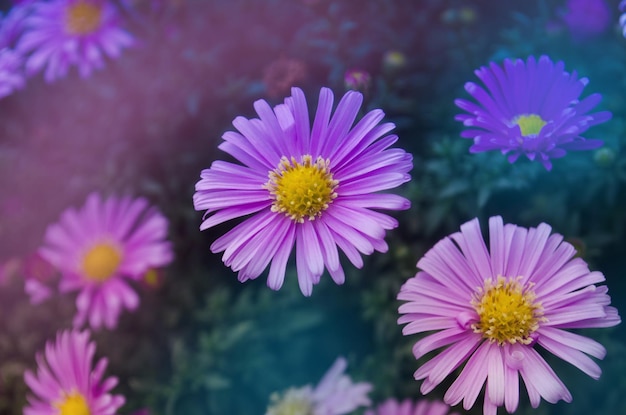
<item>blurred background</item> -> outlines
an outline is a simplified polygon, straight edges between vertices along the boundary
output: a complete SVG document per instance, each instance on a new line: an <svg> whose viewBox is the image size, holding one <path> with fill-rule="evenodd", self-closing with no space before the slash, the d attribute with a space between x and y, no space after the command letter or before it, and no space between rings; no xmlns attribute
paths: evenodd
<svg viewBox="0 0 626 415"><path fill-rule="evenodd" d="M85 80L72 70L66 78L47 84L40 75L28 79L26 87L0 100L0 264L4 264L0 287L0 414L21 415L27 393L22 371L35 368L34 354L61 329L70 326L75 309L73 295L59 295L33 306L24 292L25 277L54 282L55 273L23 274L21 265L40 246L45 229L68 206L81 206L91 191L148 197L169 219L176 258L171 266L136 287L142 299L135 313L124 312L116 330L94 332L98 355L111 359L107 373L121 379L116 391L128 399L120 415L146 408L154 415L263 414L273 392L317 382L339 354L347 357L352 378L373 383L372 401L421 396L412 375L418 365L410 351L418 336L404 338L397 323L398 287L416 272L415 263L435 242L476 216L485 227L489 215L502 215L505 221L528 227L545 222L577 247L579 256L605 274L614 305L624 314L626 299L626 128L626 41L619 26L619 1L323 0L121 0L117 5L136 44ZM210 243L232 226L231 222L200 233L202 213L194 211L191 198L201 170L225 155L216 147L236 116L254 117L252 102L260 98L280 104L293 85L303 88L313 109L320 87L328 86L338 95L351 88L365 93L365 109L381 108L396 126L400 146L414 155L413 180L397 191L412 200L411 210L393 214L402 225L386 235L391 251L366 257L363 271L345 263L346 283L337 287L326 274L309 299L300 295L293 266L289 267L284 287L278 293L266 288L265 275L242 285L209 249ZM461 139L454 98L470 98L463 88L466 81L477 81L473 71L489 62L543 55L565 62L565 68L591 80L582 95L598 92L604 96L598 109L612 111L612 121L592 128L586 137L605 140L605 147L591 152L571 153L555 162L552 172L523 158L511 166L499 152L469 155L470 140ZM601 380L595 381L551 355L545 357L573 393L573 404L542 405L534 411L524 396L517 414L626 414L626 330L618 328L582 331L607 347ZM428 396L442 398L449 380ZM6 13L14 4L3 0L2 7ZM480 402L470 414L483 413Z"/></svg>

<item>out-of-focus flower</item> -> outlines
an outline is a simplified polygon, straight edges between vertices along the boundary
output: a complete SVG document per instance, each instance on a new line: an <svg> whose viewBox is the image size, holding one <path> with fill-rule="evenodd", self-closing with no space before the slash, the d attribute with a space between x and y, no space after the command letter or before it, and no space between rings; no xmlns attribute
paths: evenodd
<svg viewBox="0 0 626 415"><path fill-rule="evenodd" d="M372 82L371 75L367 71L359 69L350 69L345 72L344 77L344 84L346 89L360 92L364 94L368 92Z"/></svg>
<svg viewBox="0 0 626 415"><path fill-rule="evenodd" d="M382 61L383 71L393 73L394 73L406 67L407 59L403 52L395 50L391 50L386 52L383 56Z"/></svg>
<svg viewBox="0 0 626 415"><path fill-rule="evenodd" d="M13 50L8 48L0 49L0 98L2 98L12 94L16 90L23 88L25 85L25 79L23 69L23 61L21 56Z"/></svg>
<svg viewBox="0 0 626 415"><path fill-rule="evenodd" d="M401 402L394 399L389 399L379 405L374 409L366 411L364 415L447 415L450 409L450 406L440 401L433 401L421 400L417 402L414 402L408 399ZM458 415L458 413L450 413L449 415Z"/></svg>
<svg viewBox="0 0 626 415"><path fill-rule="evenodd" d="M602 167L607 168L613 165L617 157L616 151L610 148L606 147L597 150L594 154L593 158L597 165Z"/></svg>
<svg viewBox="0 0 626 415"><path fill-rule="evenodd" d="M265 69L263 75L263 80L268 96L275 98L283 96L289 92L291 88L306 80L307 76L307 66L303 61L296 59L281 57L268 65Z"/></svg>
<svg viewBox="0 0 626 415"><path fill-rule="evenodd" d="M122 308L133 310L138 306L139 298L127 281L140 279L149 269L164 266L171 262L173 255L171 244L166 240L168 225L167 219L143 198L113 197L104 200L96 193L88 196L86 203L80 211L70 208L63 213L58 223L50 225L46 231L43 245L39 250L41 255L62 272L60 288L63 292L80 290L76 300L77 314L74 319L74 326L82 326L87 319L93 328L105 327L115 328Z"/></svg>
<svg viewBox="0 0 626 415"><path fill-rule="evenodd" d="M38 304L49 298L52 294L51 284L58 273L55 267L42 257L38 252L34 252L23 260L22 265L22 271L25 287L25 291L28 295L32 304Z"/></svg>
<svg viewBox="0 0 626 415"><path fill-rule="evenodd" d="M389 248L384 240L386 231L397 226L397 220L371 209L406 209L411 205L408 200L397 195L378 192L397 187L410 179L408 172L412 167L412 156L401 149L388 149L398 138L394 135L385 135L395 127L392 123L378 125L385 115L381 110L370 111L352 128L364 96L349 90L340 101L332 118L333 94L327 87L321 90L315 119L311 128L306 100L301 89L293 88L291 97L273 109L262 99L253 104L260 119L236 118L232 123L240 132L228 132L223 135L224 142L218 146L243 164L215 161L210 168L202 171L193 199L195 210L207 210L201 231L234 218L252 215L212 244L210 249L215 253L224 251L223 262L237 272L239 281L257 278L272 261L267 282L270 288L277 290L282 286L287 263L295 244L297 273L301 292L308 297L326 267L336 284L342 284L345 278L338 254L337 245L357 268L363 267L360 253L384 252Z"/></svg>
<svg viewBox="0 0 626 415"><path fill-rule="evenodd" d="M10 258L0 263L0 285L6 285L14 278L19 274L21 266L21 260L18 258Z"/></svg>
<svg viewBox="0 0 626 415"><path fill-rule="evenodd" d="M465 83L465 89L478 103L474 103L463 99L455 99L455 104L468 113L458 115L454 118L469 128L461 132L461 137L473 139L474 145L470 147L470 152L475 153L496 150L508 155L508 161L513 164L522 153L530 160L538 159L548 171L552 166L551 159L565 156L567 151L596 149L604 144L601 140L586 139L581 135L590 127L608 121L613 115L607 111L588 114L601 100L601 94L594 93L579 102L579 97L588 82L587 78L578 78L576 71L571 74L565 72L563 62L553 63L547 56L543 56L537 61L531 56L526 61L505 59L503 68L492 62L488 67L482 67L474 72L487 89L472 82Z"/></svg>
<svg viewBox="0 0 626 415"><path fill-rule="evenodd" d="M38 367L36 373L25 371L24 379L33 394L28 397L28 403L23 411L24 415L108 415L115 414L125 401L123 396L109 393L117 384L117 378L113 377L103 378L107 365L107 359L102 357L93 368L93 360L96 348L95 342L90 341L90 332L64 331L57 334L56 342L47 342L44 354L37 354Z"/></svg>
<svg viewBox="0 0 626 415"><path fill-rule="evenodd" d="M341 415L350 413L362 406L370 406L370 401L367 395L372 390L372 385L366 382L354 383L350 377L344 374L348 364L344 358L338 358L322 379L315 389L310 386L289 389L283 394L273 394L266 415Z"/></svg>
<svg viewBox="0 0 626 415"><path fill-rule="evenodd" d="M619 18L619 25L622 29L622 36L623 34L626 38L626 0L622 0L619 5L619 10L622 14Z"/></svg>
<svg viewBox="0 0 626 415"><path fill-rule="evenodd" d="M24 20L32 12L32 1L26 1L22 3L14 5L5 16L0 15L0 49L5 48L13 48L21 36L24 29Z"/></svg>
<svg viewBox="0 0 626 415"><path fill-rule="evenodd" d="M486 245L477 218L463 225L460 231L438 242L417 264L421 270L402 286L398 299L407 302L400 306L399 324L409 323L403 328L403 335L435 331L417 342L412 349L416 360L435 350L445 348L415 371L415 378L422 381L421 392L425 394L431 391L455 370L465 364L445 395L444 402L457 406L463 399L463 407L470 410L484 385L484 415L495 415L499 406L504 406L510 414L516 410L519 400L519 376L523 379L532 407L538 407L541 397L552 404L562 399L568 403L573 399L568 390L537 350L538 346L575 366L596 380L601 376L601 369L588 355L601 359L607 353L600 343L567 329L609 327L620 323L618 311L610 305L607 287L594 285L605 280L601 272L590 272L582 258L575 258L576 250L558 234L551 234L551 227L545 224L528 229L509 224L504 225L500 216L489 219L489 250Z"/></svg>
<svg viewBox="0 0 626 415"><path fill-rule="evenodd" d="M123 49L133 44L133 37L121 27L119 14L114 4L106 0L52 0L47 2L38 2L32 6L32 13L24 20L25 30L17 46L17 50L24 55L30 54L26 60L26 74L31 75L45 68L44 78L49 82L65 76L71 66L77 66L81 77L88 77L92 71L104 67L104 55L116 59Z"/></svg>
<svg viewBox="0 0 626 415"><path fill-rule="evenodd" d="M141 277L139 281L146 287L152 290L155 290L162 286L165 277L164 272L162 268L151 268L144 273Z"/></svg>
<svg viewBox="0 0 626 415"><path fill-rule="evenodd" d="M609 7L605 0L568 0L562 18L565 23L568 27L573 37L580 40L600 35L608 30L611 24L611 12Z"/></svg>
<svg viewBox="0 0 626 415"><path fill-rule="evenodd" d="M471 6L463 6L458 8L454 7L448 8L441 13L440 17L442 22L446 24L452 25L461 24L472 24L477 20L478 14L475 8Z"/></svg>

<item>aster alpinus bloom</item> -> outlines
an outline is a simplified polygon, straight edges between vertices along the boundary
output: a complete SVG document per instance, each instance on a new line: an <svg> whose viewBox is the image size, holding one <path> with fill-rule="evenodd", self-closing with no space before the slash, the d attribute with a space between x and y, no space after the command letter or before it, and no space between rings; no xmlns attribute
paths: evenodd
<svg viewBox="0 0 626 415"><path fill-rule="evenodd" d="M460 231L438 242L417 264L421 270L402 286L397 299L407 301L400 306L399 324L409 323L403 329L404 335L433 331L414 345L413 352L417 360L433 350L445 348L415 371L415 379L422 380L421 391L425 394L431 391L456 369L465 364L444 396L445 403L455 405L462 401L465 409L472 408L485 382L484 415L494 415L502 404L511 413L516 410L519 400L519 376L523 379L532 407L538 407L541 397L552 404L562 399L568 403L573 399L569 391L538 351L539 347L570 363L595 379L599 378L602 369L587 355L600 359L607 353L600 343L567 329L610 327L620 323L618 311L610 305L607 287L594 285L605 281L602 272L590 272L584 260L575 257L577 251L558 234L551 234L551 227L546 224L528 229L509 224L504 225L500 216L489 219L489 250L483 239L477 218L463 225Z"/></svg>
<svg viewBox="0 0 626 415"><path fill-rule="evenodd" d="M551 159L565 156L567 151L596 149L604 144L601 140L587 139L581 136L591 127L608 121L612 115L607 111L588 113L601 102L601 94L593 93L579 102L579 97L588 82L588 78L579 78L575 71L570 74L564 71L564 64L560 61L555 64L546 56L541 56L537 62L531 55L526 61L505 59L503 68L493 62L487 67L482 67L474 72L487 89L472 82L465 83L465 89L478 103L474 103L463 99L455 99L455 104L466 112L454 118L469 128L460 133L463 138L473 139L474 145L470 147L470 152L475 153L496 150L508 155L508 161L513 164L522 153L530 160L538 159L548 171L552 166Z"/></svg>
<svg viewBox="0 0 626 415"><path fill-rule="evenodd" d="M27 370L24 376L25 382L34 394L28 397L28 403L23 411L24 415L108 415L115 414L125 401L123 396L109 393L117 385L117 378L113 377L103 378L108 362L106 358L101 358L93 367L93 360L96 348L95 342L90 341L90 333L86 331L64 331L57 334L56 341L47 343L44 354L37 354L37 361L38 367L36 373Z"/></svg>
<svg viewBox="0 0 626 415"><path fill-rule="evenodd" d="M66 75L70 67L76 65L82 77L89 76L93 70L102 68L104 64L104 57L117 58L123 49L133 44L133 37L121 27L119 14L114 4L106 0L53 0L38 2L32 6L32 13L24 21L25 30L17 46L17 50L24 55L30 54L26 61L26 73L31 75L45 68L45 80L51 82Z"/></svg>
<svg viewBox="0 0 626 415"><path fill-rule="evenodd" d="M366 411L364 415L458 415L458 413L449 413L450 409L450 406L440 401L433 401L421 400L417 402L414 402L408 399L400 402L392 398L380 404L374 409Z"/></svg>
<svg viewBox="0 0 626 415"><path fill-rule="evenodd" d="M290 415L294 414L305 415L342 415L350 413L362 406L369 406L371 403L367 395L372 390L372 385L365 382L354 383L350 377L344 374L348 364L345 359L340 357L334 363L314 389L310 386L289 389L283 395L275 394L271 397L271 403L267 410L265 415Z"/></svg>
<svg viewBox="0 0 626 415"><path fill-rule="evenodd" d="M60 291L80 291L76 300L77 313L74 319L74 326L82 326L87 319L92 328L98 328L103 325L108 328L114 328L123 309L135 310L140 299L128 282L140 280L148 270L168 265L173 258L171 243L167 240L168 220L144 198L114 197L104 198L94 193L88 196L86 203L80 210L70 208L63 212L58 223L50 225L46 231L43 245L39 250L40 255L61 271Z"/></svg>
<svg viewBox="0 0 626 415"><path fill-rule="evenodd" d="M394 135L385 135L395 127L390 123L379 124L385 114L380 110L369 111L353 128L353 123L362 103L363 95L349 90L341 100L332 118L333 94L327 87L321 90L316 115L311 129L307 105L303 92L293 87L291 96L273 109L263 100L256 101L254 105L260 119L236 118L232 123L240 132L226 132L219 147L243 164L215 161L210 168L202 171L193 199L196 210L207 210L201 231L231 219L252 215L212 244L210 249L215 253L224 251L223 262L237 272L239 281L257 278L271 262L267 283L270 288L277 290L282 286L287 262L295 243L297 273L301 292L308 297L326 267L336 284L344 283L344 272L339 259L337 245L355 266L359 268L364 264L359 253L385 252L388 248L384 240L385 231L397 227L397 220L371 209L407 209L411 203L403 197L378 192L396 187L410 179L408 172L412 167L412 156L400 149L388 149L398 138Z"/></svg>

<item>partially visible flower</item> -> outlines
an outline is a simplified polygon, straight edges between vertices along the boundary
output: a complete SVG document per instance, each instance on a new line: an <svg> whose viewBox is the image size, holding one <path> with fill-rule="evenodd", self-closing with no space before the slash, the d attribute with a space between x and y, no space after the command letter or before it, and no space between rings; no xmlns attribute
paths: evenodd
<svg viewBox="0 0 626 415"><path fill-rule="evenodd" d="M13 50L8 48L0 49L0 98L2 98L12 94L15 90L22 89L25 85L25 79L23 71L23 61L21 56Z"/></svg>
<svg viewBox="0 0 626 415"><path fill-rule="evenodd" d="M164 271L162 268L150 268L143 274L139 280L144 286L150 289L155 290L161 287L165 278Z"/></svg>
<svg viewBox="0 0 626 415"><path fill-rule="evenodd" d="M143 198L132 199L128 197L103 199L95 193L88 196L86 203L80 211L69 207L62 215L59 222L48 227L45 234L44 243L39 251L42 256L62 272L60 291L81 291L76 299L77 313L74 319L74 326L82 326L87 319L93 328L105 327L115 328L122 308L133 310L137 308L139 299L136 293L128 284L129 280L139 280L150 268L163 267L172 261L173 255L171 244L166 239L168 227L168 220Z"/></svg>
<svg viewBox="0 0 626 415"><path fill-rule="evenodd" d="M49 298L53 294L50 285L57 274L57 270L36 251L23 260L22 265L22 273L24 278L25 292L29 295L31 304L38 304Z"/></svg>
<svg viewBox="0 0 626 415"><path fill-rule="evenodd" d="M0 16L0 49L5 48L13 48L21 36L24 30L24 20L32 11L32 7L33 1L29 0L22 3L14 5L5 16Z"/></svg>
<svg viewBox="0 0 626 415"><path fill-rule="evenodd" d="M263 80L269 97L275 98L283 96L289 92L292 87L297 86L307 79L307 68L306 63L298 59L281 57L268 65L265 69L263 75Z"/></svg>
<svg viewBox="0 0 626 415"><path fill-rule="evenodd" d="M372 80L371 75L367 71L360 69L350 69L345 72L344 77L344 84L346 89L358 91L363 93L367 93L371 85Z"/></svg>
<svg viewBox="0 0 626 415"><path fill-rule="evenodd" d="M626 0L622 0L619 5L619 10L622 14L619 18L619 25L622 29L622 36L623 34L626 38Z"/></svg>
<svg viewBox="0 0 626 415"><path fill-rule="evenodd" d="M590 272L584 260L575 257L577 251L558 234L551 234L551 227L545 224L528 229L505 223L498 216L489 219L489 249L483 239L478 219L473 220L461 226L461 231L439 241L417 264L421 270L401 287L398 299L406 302L400 306L399 324L409 323L403 329L403 335L430 332L414 345L413 350L416 359L443 348L415 372L415 379L422 380L421 393L427 394L459 368L458 375L445 394L444 401L451 406L462 402L467 411L473 406L484 385L484 415L496 415L498 407L504 406L510 414L518 408L521 376L532 406L536 408L542 398L551 403L561 400L572 402L571 394L537 349L541 347L546 351L570 363L596 380L601 376L601 369L589 356L602 359L607 351L597 342L569 329L611 327L620 323L618 311L610 305L607 286L595 285L606 280L601 272Z"/></svg>
<svg viewBox="0 0 626 415"><path fill-rule="evenodd" d="M605 0L567 0L566 9L562 17L569 29L572 35L576 39L585 39L600 35L605 32L611 24L611 12L609 7Z"/></svg>
<svg viewBox="0 0 626 415"><path fill-rule="evenodd" d="M468 113L458 115L454 118L469 128L461 132L461 137L472 139L475 144L469 148L471 153L498 150L508 155L508 161L513 164L522 153L530 160L539 160L548 171L552 166L551 159L565 156L567 151L596 149L604 144L601 140L585 139L582 135L590 127L608 121L612 115L609 111L589 113L601 100L601 94L592 94L579 102L579 97L588 82L587 78L578 78L576 71L571 74L565 72L563 62L553 63L547 56L543 56L537 61L531 56L526 61L505 59L503 68L492 62L488 67L482 67L474 73L484 84L486 89L472 82L465 83L465 89L478 103L460 99L455 100L455 104Z"/></svg>
<svg viewBox="0 0 626 415"><path fill-rule="evenodd" d="M372 385L366 382L354 383L350 377L344 374L348 364L344 358L338 358L319 383L314 389L310 386L299 388L291 388L281 395L277 394L272 395L270 404L265 415L341 415L350 413L362 406L369 406L371 402L367 395L372 390Z"/></svg>
<svg viewBox="0 0 626 415"><path fill-rule="evenodd" d="M219 147L242 163L215 161L210 168L202 171L193 199L195 209L208 211L200 228L204 230L238 217L248 217L210 246L213 253L224 251L223 262L237 272L240 281L257 278L271 262L267 285L276 290L282 286L288 260L294 247L298 280L302 294L309 296L326 268L337 285L344 283L345 275L339 259L338 246L356 268L364 265L360 253L384 252L389 248L384 240L386 231L397 226L397 220L372 209L408 210L411 202L400 196L381 192L398 186L410 179L408 172L412 169L412 156L401 149L388 148L398 140L396 135L387 135L395 126L390 123L379 125L385 114L380 110L370 111L353 127L363 99L362 94L349 90L340 101L332 118L333 94L327 87L321 90L315 119L311 129L308 108L303 92L293 87L291 96L273 110L265 100L257 100L254 105L260 119L235 118L233 125L242 133L226 132Z"/></svg>
<svg viewBox="0 0 626 415"><path fill-rule="evenodd" d="M101 358L93 368L93 363L96 347L95 342L91 341L89 331L65 331L57 333L56 342L47 342L44 354L37 354L37 361L38 367L36 373L27 370L24 375L25 382L33 394L28 397L28 403L23 411L23 415L110 415L115 414L125 401L123 396L109 393L117 384L117 378L113 377L103 378L107 365L107 358Z"/></svg>
<svg viewBox="0 0 626 415"><path fill-rule="evenodd" d="M382 58L382 64L384 72L389 72L393 73L405 68L407 61L406 55L403 52L395 50L392 50L385 52Z"/></svg>
<svg viewBox="0 0 626 415"><path fill-rule="evenodd" d="M421 400L417 402L414 402L408 399L401 402L394 399L389 399L379 405L374 409L366 411L364 415L448 415L449 411L451 409L450 406L440 401L433 401ZM450 415L459 415L455 412L449 414Z"/></svg>
<svg viewBox="0 0 626 415"><path fill-rule="evenodd" d="M24 24L26 29L17 46L17 50L24 55L30 54L26 61L26 74L31 75L45 68L44 78L49 82L65 76L71 66L77 66L81 77L88 77L92 71L103 67L105 55L111 58L117 58L123 49L133 44L133 37L121 27L119 14L114 4L107 0L52 0L47 2L38 2L33 5L32 13L25 19Z"/></svg>

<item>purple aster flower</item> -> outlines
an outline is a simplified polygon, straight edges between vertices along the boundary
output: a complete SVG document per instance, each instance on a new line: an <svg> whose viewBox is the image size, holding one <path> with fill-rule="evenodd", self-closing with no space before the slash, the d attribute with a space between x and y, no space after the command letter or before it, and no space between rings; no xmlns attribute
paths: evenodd
<svg viewBox="0 0 626 415"><path fill-rule="evenodd" d="M566 9L562 17L569 29L575 39L580 40L600 35L608 29L611 23L611 11L605 0L567 0Z"/></svg>
<svg viewBox="0 0 626 415"><path fill-rule="evenodd" d="M605 281L602 272L590 272L584 260L575 257L577 251L558 234L551 234L551 227L545 224L528 229L509 224L504 225L500 216L489 219L489 250L482 237L479 222L475 219L461 226L461 231L439 241L416 265L422 270L402 286L397 299L407 301L400 308L399 324L409 323L403 328L403 335L433 331L414 345L413 352L417 359L437 349L445 348L415 371L415 379L422 380L421 391L426 395L460 366L465 365L444 396L444 401L452 406L462 402L466 410L473 406L484 384L484 415L495 415L498 407L504 405L510 414L516 410L519 400L520 375L523 380L532 406L538 407L541 397L552 404L561 399L569 403L573 396L537 350L539 346L576 367L595 379L600 377L601 369L588 355L602 360L606 352L600 343L567 329L610 327L620 323L618 311L610 305L607 287L594 285Z"/></svg>
<svg viewBox="0 0 626 415"><path fill-rule="evenodd" d="M341 415L350 413L362 406L369 406L371 403L367 395L372 390L372 385L365 382L353 383L350 377L344 374L348 364L344 358L338 358L314 390L310 385L300 388L291 388L282 395L274 394L271 398L271 403L265 415L290 415L294 414L309 415Z"/></svg>
<svg viewBox="0 0 626 415"><path fill-rule="evenodd" d="M22 89L25 85L25 79L22 66L23 62L22 57L10 48L0 49L0 98L2 98L12 94L15 90Z"/></svg>
<svg viewBox="0 0 626 415"><path fill-rule="evenodd" d="M448 415L450 409L450 406L440 401L430 401L422 400L415 402L407 399L402 402L400 402L394 399L388 399L388 400L380 404L373 410L366 411L364 415ZM449 415L458 415L458 413L450 413Z"/></svg>
<svg viewBox="0 0 626 415"><path fill-rule="evenodd" d="M531 56L526 61L505 59L503 68L492 62L489 67L482 67L474 72L485 85L486 90L472 82L466 83L465 88L478 103L460 99L455 100L455 104L468 113L458 115L454 118L470 128L461 133L462 137L475 140L470 152L475 153L499 149L504 154L509 154L508 159L513 164L522 153L532 160L538 159L548 171L552 166L550 159L563 157L567 151L595 149L603 145L603 141L586 139L580 135L592 126L608 121L612 113L605 111L588 114L601 100L601 94L593 94L580 101L579 96L589 81L585 78L579 79L575 71L571 74L564 72L564 62L553 63L547 56L543 56L537 61Z"/></svg>
<svg viewBox="0 0 626 415"><path fill-rule="evenodd" d="M113 377L102 379L108 363L106 358L101 358L95 366L92 365L96 347L95 342L90 341L90 332L64 331L57 334L56 342L47 343L44 354L37 354L37 373L26 371L24 377L26 383L34 395L28 396L28 404L23 411L24 415L109 415L117 413L118 408L124 404L124 396L108 393L117 385L117 378Z"/></svg>
<svg viewBox="0 0 626 415"><path fill-rule="evenodd" d="M344 272L340 263L337 245L355 266L359 268L364 264L359 253L385 252L388 247L384 240L385 231L397 227L397 220L371 209L408 209L409 200L396 195L377 192L396 187L410 179L408 172L412 167L412 156L400 149L388 149L398 138L394 135L385 135L395 127L390 123L378 125L385 115L381 110L370 111L353 127L353 123L362 103L362 94L349 90L341 100L332 119L333 93L325 87L321 90L316 115L311 129L307 105L303 92L293 87L291 96L273 109L263 100L256 101L254 105L260 119L236 118L232 123L240 132L227 132L220 147L244 165L215 160L210 168L202 171L193 200L196 210L208 210L200 230L207 229L230 219L252 215L210 245L213 253L224 251L223 262L235 271L242 282L259 276L271 261L267 284L275 291L282 286L288 259L295 244L297 273L301 292L308 297L326 267L336 284L344 283Z"/></svg>
<svg viewBox="0 0 626 415"><path fill-rule="evenodd" d="M33 12L23 21L26 29L17 46L19 52L30 55L26 61L27 74L31 75L45 68L45 80L51 82L66 75L70 66L76 65L81 76L86 77L94 70L104 67L104 54L114 59L119 56L122 49L133 44L133 37L120 27L118 11L110 1L104 0L54 0L47 2L39 2L33 5Z"/></svg>
<svg viewBox="0 0 626 415"><path fill-rule="evenodd" d="M122 308L133 310L138 306L139 298L127 281L138 280L150 269L166 265L171 262L173 255L171 244L166 240L168 224L167 219L153 207L149 207L148 201L142 198L135 199L111 197L105 200L95 193L88 196L86 203L80 211L70 208L63 213L58 223L49 226L44 237L44 245L39 249L40 255L61 271L60 290L65 292L80 290L76 303L78 312L74 320L74 326L81 326L88 318L90 326L97 329L103 325L108 328L115 328Z"/></svg>

